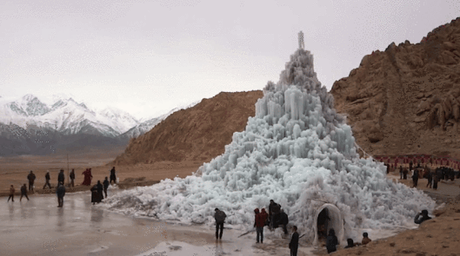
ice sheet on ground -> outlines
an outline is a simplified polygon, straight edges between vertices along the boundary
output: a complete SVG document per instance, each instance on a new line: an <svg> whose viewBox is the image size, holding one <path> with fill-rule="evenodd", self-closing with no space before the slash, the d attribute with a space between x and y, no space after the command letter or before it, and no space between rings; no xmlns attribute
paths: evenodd
<svg viewBox="0 0 460 256"><path fill-rule="evenodd" d="M200 167L196 174L183 178L168 179L149 187L142 187L122 192L106 200L107 205L110 209L138 216L148 216L170 221L174 220L189 224L200 223L210 225L214 224L213 214L216 207L226 212L228 217L226 221L230 226L251 229L254 219L253 208L267 208L270 198L280 204L289 217L291 223L298 226L300 231L308 241L312 241L314 236L313 226L315 211L325 203L331 203L339 208L344 219L345 237L360 237L356 230L367 229L391 229L413 226L413 216L422 209L427 209L431 212L435 206L435 202L418 190L387 180L384 165L370 158L366 159L359 158L351 128L333 108L333 98L319 82L313 69L313 56L307 51L299 49L292 56L281 75L278 83L269 82L264 89L264 96L256 104L256 116L249 118L245 131L234 133L232 142L225 147L225 153Z"/></svg>

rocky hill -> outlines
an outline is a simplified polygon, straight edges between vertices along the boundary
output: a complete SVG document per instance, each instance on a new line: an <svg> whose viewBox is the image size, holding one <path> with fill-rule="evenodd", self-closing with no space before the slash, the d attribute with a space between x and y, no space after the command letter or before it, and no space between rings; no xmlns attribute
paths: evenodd
<svg viewBox="0 0 460 256"><path fill-rule="evenodd" d="M193 107L175 112L148 132L136 138L131 140L124 153L114 160L114 164L123 165L141 163L152 163L158 161L201 161L205 162L224 152L225 145L230 144L234 131L243 131L247 123L248 117L255 115L255 104L257 100L263 96L262 91L251 91L249 92L238 92L234 93L222 92L210 99L204 99L198 104Z"/></svg>
<svg viewBox="0 0 460 256"><path fill-rule="evenodd" d="M376 51L362 59L359 67L351 71L348 77L335 82L331 91L335 99L335 106L338 112L345 114L349 123L352 127L358 144L367 152L374 155L394 155L422 153L460 157L460 139L458 135L460 116L460 17L450 23L436 28L417 44L412 44L408 41L397 45L392 42L384 52Z"/></svg>

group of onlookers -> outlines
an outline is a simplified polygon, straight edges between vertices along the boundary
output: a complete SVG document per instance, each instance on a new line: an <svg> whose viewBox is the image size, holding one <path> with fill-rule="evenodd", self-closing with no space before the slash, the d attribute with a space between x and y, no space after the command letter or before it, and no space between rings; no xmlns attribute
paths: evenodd
<svg viewBox="0 0 460 256"><path fill-rule="evenodd" d="M408 178L408 174L411 173L412 182L414 187L418 187L418 181L420 177L427 179L426 187L437 189L438 187L438 182L443 179L447 181L447 180L451 179L452 181L456 178L460 178L460 172L456 171L449 167L438 167L433 171L426 165L422 168L419 163L416 167L413 167L412 161L407 169L402 167L404 166L399 166L399 170L400 178L405 180Z"/></svg>
<svg viewBox="0 0 460 256"><path fill-rule="evenodd" d="M102 193L103 191L105 193L105 197L107 197L107 190L109 186L112 182L116 184L117 182L115 167L110 170L110 183L107 176L102 185L99 180L96 185L91 188L92 193L92 200L93 204L100 202L104 197ZM66 190L64 185L65 181L65 176L64 171L62 168L58 174L56 190L56 194L58 199L58 207L62 207ZM36 176L31 169L27 177L29 184L28 189L25 183L21 187L21 193L20 202L24 196L29 201L28 192L34 193L34 187ZM83 172L84 178L82 185L90 186L92 178L91 169L90 167ZM50 173L48 170L45 175L45 183L43 188L44 190L47 186L50 190L52 187L50 182L51 178ZM73 168L69 175L70 181L67 186L71 187L75 187L75 171ZM15 190L14 185L11 185L7 202L11 200L14 202L14 198Z"/></svg>

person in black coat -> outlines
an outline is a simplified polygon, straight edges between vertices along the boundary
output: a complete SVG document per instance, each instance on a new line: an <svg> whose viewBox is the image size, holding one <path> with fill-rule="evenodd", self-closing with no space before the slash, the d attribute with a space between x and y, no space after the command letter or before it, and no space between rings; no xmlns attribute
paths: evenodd
<svg viewBox="0 0 460 256"><path fill-rule="evenodd" d="M297 231L297 227L295 226L293 226L292 231L293 229L293 234L291 238L291 240L289 244L290 252L290 256L297 256L298 247L299 235Z"/></svg>
<svg viewBox="0 0 460 256"><path fill-rule="evenodd" d="M428 211L426 210L422 210L421 213L419 213L415 216L414 221L416 224L420 224L425 221L430 219L432 218L428 216Z"/></svg>
<svg viewBox="0 0 460 256"><path fill-rule="evenodd" d="M25 196L29 202L29 199L27 193L27 188L26 184L22 184L24 185L21 187L21 192L20 201L21 201L23 196Z"/></svg>
<svg viewBox="0 0 460 256"><path fill-rule="evenodd" d="M338 249L336 247L338 244L338 240L335 234L335 233L334 229L330 229L329 232L329 234L326 239L326 244L327 252L329 253L334 252Z"/></svg>
<svg viewBox="0 0 460 256"><path fill-rule="evenodd" d="M70 178L71 183L70 186L73 187L74 187L75 173L74 169L73 168L69 176Z"/></svg>
<svg viewBox="0 0 460 256"><path fill-rule="evenodd" d="M58 199L58 207L63 207L63 203L64 201L63 199L65 195L65 185L64 187L63 183L59 183L57 189L56 188L56 192Z"/></svg>
<svg viewBox="0 0 460 256"><path fill-rule="evenodd" d="M107 190L109 186L110 183L109 182L108 177L105 177L105 180L103 182L103 188L105 196L106 199L107 197Z"/></svg>
<svg viewBox="0 0 460 256"><path fill-rule="evenodd" d="M287 224L289 223L288 216L284 211L284 210L281 209L281 211L279 215L279 225L282 226L284 234L287 235L288 231L287 233Z"/></svg>
<svg viewBox="0 0 460 256"><path fill-rule="evenodd" d="M116 183L116 178L115 167L113 167L110 171L110 184L112 184L112 180L116 185L117 181Z"/></svg>
<svg viewBox="0 0 460 256"><path fill-rule="evenodd" d="M36 177L32 170L31 170L28 176L27 177L28 181L29 179L29 191L32 191L33 193L34 182L36 178Z"/></svg>
<svg viewBox="0 0 460 256"><path fill-rule="evenodd" d="M59 174L58 175L58 184L60 184L64 185L65 178L64 171L65 170L61 169Z"/></svg>
<svg viewBox="0 0 460 256"><path fill-rule="evenodd" d="M49 189L51 189L51 186L49 182L50 180L50 175L48 170L45 176L45 186L44 184L43 189L45 189L48 184Z"/></svg>
<svg viewBox="0 0 460 256"><path fill-rule="evenodd" d="M103 189L102 185L99 180L98 183L94 185L91 189L92 194L91 199L91 203L92 201L93 205L96 203L100 203L102 201L103 197L102 192L103 194Z"/></svg>

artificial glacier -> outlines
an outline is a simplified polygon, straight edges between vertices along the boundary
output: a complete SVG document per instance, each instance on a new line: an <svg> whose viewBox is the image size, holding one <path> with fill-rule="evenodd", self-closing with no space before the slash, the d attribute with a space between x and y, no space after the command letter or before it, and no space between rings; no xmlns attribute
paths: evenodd
<svg viewBox="0 0 460 256"><path fill-rule="evenodd" d="M278 83L268 82L264 89L264 97L257 101L255 117L249 117L245 131L234 133L232 143L226 146L223 154L204 164L192 175L184 178L166 179L155 185L124 191L106 200L106 207L129 214L155 217L162 220L174 220L189 224L196 223L213 225L213 214L216 207L228 213L226 223L249 229L253 226L255 208L267 208L270 198L280 204L289 217L290 224L295 224L310 243L317 243L316 221L320 210L328 208L339 230L339 238L356 237L358 229L391 229L407 227L420 209L434 210L435 202L417 190L387 179L384 165L371 158L360 158L351 128L335 110L333 97L318 80L313 68L313 57L308 50L298 49L291 57Z"/></svg>

